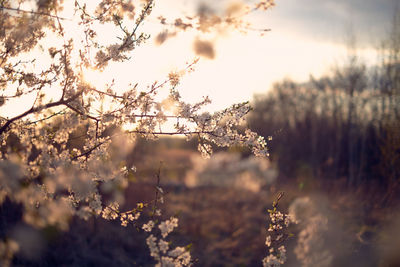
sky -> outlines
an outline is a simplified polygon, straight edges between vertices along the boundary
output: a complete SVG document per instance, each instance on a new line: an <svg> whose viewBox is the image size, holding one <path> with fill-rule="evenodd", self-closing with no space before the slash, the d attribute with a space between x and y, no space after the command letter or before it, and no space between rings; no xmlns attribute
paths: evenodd
<svg viewBox="0 0 400 267"><path fill-rule="evenodd" d="M208 35L200 36L196 33L189 31L168 39L161 45L155 44L155 38L160 31L160 26L155 17L161 14L173 17L190 14L196 11L200 3L207 4L209 8L217 12L226 7L230 0L157 0L152 17L145 24L143 30L151 34L152 38L147 43L133 50L131 63L113 64L104 72L87 71L86 79L94 85L100 87L116 78L116 91L122 91L128 83L138 83L143 87L152 84L155 80L163 81L171 71L180 71L196 57L193 48L193 39L204 38L213 41L215 52L214 60L200 56L200 61L196 64L194 72L184 75L178 88L184 99L190 102L200 101L204 96L209 96L213 103L207 109L214 111L225 108L235 103L249 101L257 94L266 93L274 83L287 77L296 81L306 81L311 73L317 77L328 73L335 66L346 60L349 36L353 35L356 41L358 54L365 63L371 65L376 59L376 48L389 31L397 0L276 0L276 6L266 12L256 12L247 17L254 28L268 28L272 30L261 36L259 31L249 31L245 34L234 31L224 31L217 35ZM6 105L0 108L0 114L8 116L17 112ZM255 0L241 0L253 4ZM104 36L114 33L108 31Z"/></svg>
<svg viewBox="0 0 400 267"><path fill-rule="evenodd" d="M266 93L276 81L288 78L298 81L306 81L311 73L316 77L329 73L333 66L338 65L345 61L348 55L349 37L354 36L357 52L363 62L371 66L377 59L376 51L381 41L389 31L397 0L278 0L275 7L265 12L257 12L248 17L254 28L271 28L270 32L261 37L259 33L250 31L245 34L230 32L214 39L216 55L214 59L201 58L194 71L183 78L180 88L183 97L193 102L208 94L213 102L210 109L215 110L224 108L234 103L251 100L255 94ZM179 70L194 56L190 38L196 37L183 34L167 40L161 47L151 44L143 50L155 55L156 65L140 66L141 72L152 75L160 72L160 77L172 69ZM190 0L175 0L173 1L159 1L154 11L164 13L168 11L179 13L194 8L196 1ZM223 6L224 1L204 1L209 7L217 11ZM137 59L146 58L146 53L137 50Z"/></svg>
<svg viewBox="0 0 400 267"><path fill-rule="evenodd" d="M347 31L352 27L360 44L365 45L373 43L378 38L382 38L389 27L394 10L396 6L396 0L292 0L285 0L281 1L277 1L277 6L272 10L269 19L273 29L286 32L289 34L295 35L303 39L307 38L317 42L327 41L341 44L345 40Z"/></svg>

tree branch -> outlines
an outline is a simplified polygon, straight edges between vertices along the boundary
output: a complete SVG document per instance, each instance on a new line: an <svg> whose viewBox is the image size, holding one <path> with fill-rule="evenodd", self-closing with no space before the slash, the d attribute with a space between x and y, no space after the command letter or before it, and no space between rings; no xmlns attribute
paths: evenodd
<svg viewBox="0 0 400 267"><path fill-rule="evenodd" d="M39 120L26 123L25 125L35 124L40 122L43 121L47 120L58 115L63 114L63 113L66 109L66 108L60 111L50 115L44 118L40 119Z"/></svg>
<svg viewBox="0 0 400 267"><path fill-rule="evenodd" d="M2 135L8 128L12 123L29 115L39 111L58 106L62 105L66 105L80 96L83 92L84 91L79 91L74 95L70 98L66 100L61 100L54 102L49 103L45 105L37 107L33 107L21 114L8 120L0 129L0 135Z"/></svg>
<svg viewBox="0 0 400 267"><path fill-rule="evenodd" d="M26 13L34 15L49 16L47 17L55 18L63 20L72 20L70 19L69 19L61 17L54 15L49 14L47 13L35 11L24 10L17 8L8 7L0 6L0 9L8 10L17 12L17 13L21 12L22 13Z"/></svg>

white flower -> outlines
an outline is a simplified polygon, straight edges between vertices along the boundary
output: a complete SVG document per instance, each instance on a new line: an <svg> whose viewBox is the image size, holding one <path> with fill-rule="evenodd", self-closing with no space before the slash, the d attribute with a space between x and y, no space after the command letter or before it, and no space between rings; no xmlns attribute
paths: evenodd
<svg viewBox="0 0 400 267"><path fill-rule="evenodd" d="M168 234L172 232L174 228L178 226L178 219L174 217L171 217L170 219L160 223L159 228L161 230L161 234L163 238L165 238L169 235Z"/></svg>
<svg viewBox="0 0 400 267"><path fill-rule="evenodd" d="M159 248L161 252L166 253L169 248L169 243L162 239L160 239L159 242Z"/></svg>
<svg viewBox="0 0 400 267"><path fill-rule="evenodd" d="M155 224L154 223L151 219L147 224L143 224L142 229L147 232L151 232Z"/></svg>
<svg viewBox="0 0 400 267"><path fill-rule="evenodd" d="M271 237L269 234L266 238L266 242L265 243L267 247L270 247L271 245Z"/></svg>
<svg viewBox="0 0 400 267"><path fill-rule="evenodd" d="M146 240L146 242L150 250L150 255L153 257L157 258L159 254L159 251L157 246L156 243L157 238L152 235L150 235Z"/></svg>
<svg viewBox="0 0 400 267"><path fill-rule="evenodd" d="M263 267L280 267L281 265L280 261L279 260L276 256L271 254L272 255L269 255L263 259L262 264L263 262Z"/></svg>

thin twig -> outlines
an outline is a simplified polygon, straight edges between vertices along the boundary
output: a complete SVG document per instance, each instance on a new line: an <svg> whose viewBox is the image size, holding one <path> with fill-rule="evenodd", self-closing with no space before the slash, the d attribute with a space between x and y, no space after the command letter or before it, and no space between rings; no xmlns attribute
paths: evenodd
<svg viewBox="0 0 400 267"><path fill-rule="evenodd" d="M48 104L37 107L32 107L28 110L21 114L6 121L0 129L0 135L2 135L8 128L12 123L25 117L31 114L50 108L63 105L67 105L70 101L71 102L80 96L83 92L84 91L79 91L70 98L66 100L61 100L54 102L48 103Z"/></svg>
<svg viewBox="0 0 400 267"><path fill-rule="evenodd" d="M68 108L64 108L64 109L49 116L38 120L36 121L28 122L24 125L29 125L38 123L49 119L56 116L64 113L64 111Z"/></svg>
<svg viewBox="0 0 400 267"><path fill-rule="evenodd" d="M67 18L56 16L57 15L53 15L43 12L34 11L24 10L19 8L15 8L9 7L0 6L0 9L8 10L17 12L17 13L21 12L22 13L26 13L36 15L47 16L53 18L55 18L63 20L72 20Z"/></svg>
<svg viewBox="0 0 400 267"><path fill-rule="evenodd" d="M155 213L155 212L157 208L158 200L159 193L161 193L160 181L161 177L161 172L162 162L161 160L160 165L157 174L156 173L157 183L155 189L155 199L152 210L152 215L151 217L153 221Z"/></svg>

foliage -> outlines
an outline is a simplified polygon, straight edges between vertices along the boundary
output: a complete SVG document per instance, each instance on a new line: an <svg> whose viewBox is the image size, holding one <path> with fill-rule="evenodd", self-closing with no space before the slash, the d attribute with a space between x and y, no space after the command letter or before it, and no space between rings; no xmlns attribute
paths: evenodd
<svg viewBox="0 0 400 267"><path fill-rule="evenodd" d="M68 229L69 223L75 216L87 220L92 216L100 216L108 220L120 220L123 226L133 225L150 233L157 224L163 238L150 235L146 241L157 264L191 265L190 255L184 247L171 248L165 238L177 225L177 219L173 218L163 222L155 218L161 214L156 204L163 200L163 190L157 185L155 199L150 203L139 203L137 207L126 211L121 210L124 199L124 190L128 185L128 179L135 170L135 165L127 163L127 156L134 145L137 134L150 139L162 135L182 135L199 138L199 151L205 156L212 154L212 145L224 147L242 145L250 147L256 156L268 156L265 139L248 129L242 131L237 128L250 109L248 103L238 104L213 114L200 110L210 101L207 97L195 104L186 103L181 97L178 90L180 77L187 71L192 71L197 60L187 65L184 71L179 73L170 73L165 81L154 83L147 87L133 82L127 89L118 90L111 84L104 89L96 88L85 81L84 74L86 69L104 70L113 62L125 62L130 60L134 50L145 43L151 37L140 29L151 15L154 5L152 0L134 2L126 1L103 0L94 5L92 1L85 3L75 0L75 7L70 7L71 3L54 0L36 1L12 1L2 0L0 6L0 73L1 107L10 107L25 99L32 99L32 103L22 113L0 118L1 159L0 164L0 204L10 201L19 205L24 222L37 228L54 227L64 230ZM237 12L228 12L221 15L203 11L189 18L189 22L177 17L171 25L165 18L159 18L161 25L173 27L175 32L190 30L208 32L230 27L245 31L249 27L243 19L249 12L268 9L274 2L262 0ZM2 264L8 265L18 247L14 241L4 234L0 243ZM197 54L211 57L212 45L204 40L195 40ZM148 208L153 218L140 228L138 219ZM174 132L162 131L162 124L169 120L175 121ZM169 93L165 98L160 97L160 91L169 88ZM157 36L159 43L165 41L165 36Z"/></svg>

